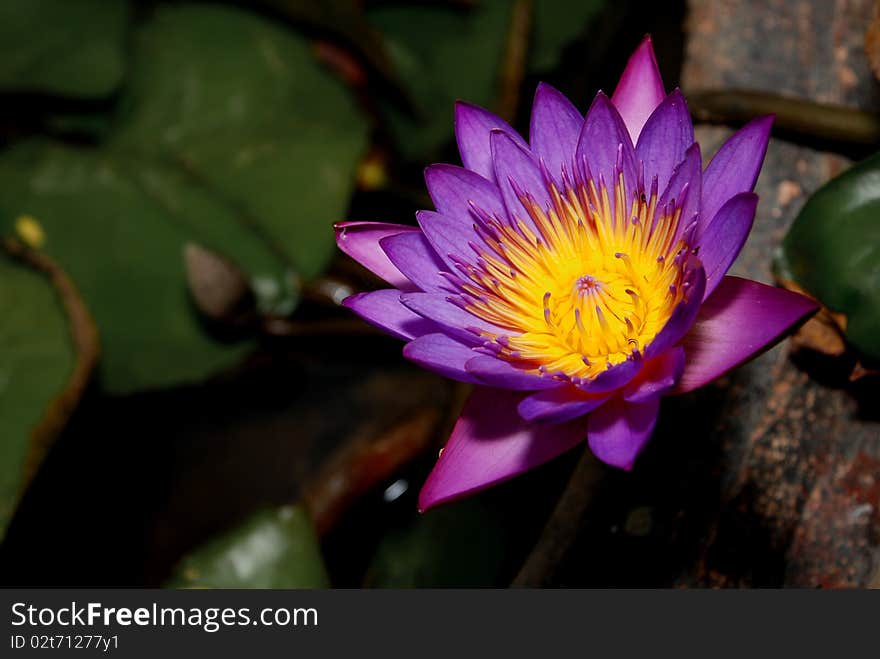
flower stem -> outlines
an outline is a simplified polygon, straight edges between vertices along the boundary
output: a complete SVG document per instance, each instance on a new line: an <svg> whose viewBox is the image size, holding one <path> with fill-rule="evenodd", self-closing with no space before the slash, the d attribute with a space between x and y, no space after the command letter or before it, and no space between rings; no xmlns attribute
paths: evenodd
<svg viewBox="0 0 880 659"><path fill-rule="evenodd" d="M601 463L588 448L584 448L583 452L557 504L549 518L536 544L512 583L512 587L542 587L552 583L553 577L569 550L581 525L585 512L590 505L603 479L604 469Z"/></svg>

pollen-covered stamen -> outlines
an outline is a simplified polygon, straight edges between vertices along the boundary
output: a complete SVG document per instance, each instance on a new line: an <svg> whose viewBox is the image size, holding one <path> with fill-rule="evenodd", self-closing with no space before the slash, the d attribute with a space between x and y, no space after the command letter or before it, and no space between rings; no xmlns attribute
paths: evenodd
<svg viewBox="0 0 880 659"><path fill-rule="evenodd" d="M483 334L498 345L498 355L545 376L568 378L572 382L588 381L610 367L629 359L638 359L668 319L684 293L684 269L690 252L681 223L681 205L671 202L659 207L656 176L649 189L629 194L620 167L613 176L614 184L609 190L603 179L563 172L561 190L545 172L548 206L537 205L535 196L511 183L523 206L523 214L502 222L474 207L475 227L486 247L473 264L460 269L465 277L460 287L466 309L483 320L506 330L504 338Z"/></svg>

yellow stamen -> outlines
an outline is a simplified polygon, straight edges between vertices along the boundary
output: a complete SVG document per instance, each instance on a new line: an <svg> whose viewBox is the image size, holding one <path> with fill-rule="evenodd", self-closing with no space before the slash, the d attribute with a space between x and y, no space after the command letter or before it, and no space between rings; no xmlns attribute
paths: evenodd
<svg viewBox="0 0 880 659"><path fill-rule="evenodd" d="M508 333L486 337L497 341L501 356L526 368L573 378L593 379L611 365L620 364L649 345L668 320L682 296L683 269L675 254L688 247L680 237L680 207L659 208L656 192L628 200L623 175L619 173L612 189L593 181L560 190L553 184L548 185L550 206L542 208L527 196L520 199L527 212L510 223L495 219L486 224L494 236L485 236L492 253L481 255L481 265L468 269L468 281L462 286L470 312Z"/></svg>

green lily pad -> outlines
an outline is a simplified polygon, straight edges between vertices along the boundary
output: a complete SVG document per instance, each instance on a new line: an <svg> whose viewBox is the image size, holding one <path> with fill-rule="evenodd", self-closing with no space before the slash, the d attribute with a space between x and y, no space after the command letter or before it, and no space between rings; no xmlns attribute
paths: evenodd
<svg viewBox="0 0 880 659"><path fill-rule="evenodd" d="M779 250L775 265L777 273L781 278L795 282L833 311L843 313L847 317L846 336L854 347L872 359L880 359L880 154L876 154L829 182L812 195L792 225Z"/></svg>
<svg viewBox="0 0 880 659"><path fill-rule="evenodd" d="M209 336L188 298L182 249L195 242L231 259L254 280L261 308L292 308L300 280L321 272L335 251L332 223L343 218L353 189L355 168L366 143L366 122L342 83L320 67L305 37L246 10L212 5L161 5L137 33L133 47L131 76L106 144L98 149L74 148L47 141L28 141L0 154L0 206L9 211L0 218L0 229L8 232L18 215L34 215L48 235L46 250L73 275L95 316L105 341L100 382L111 394L196 382L236 364L254 344L221 342Z"/></svg>
<svg viewBox="0 0 880 659"><path fill-rule="evenodd" d="M396 74L385 50L385 44L366 19L362 0L298 0L294 2L287 0L253 0L253 4L264 6L297 25L310 28L333 37L350 48L371 67L382 76L384 82L400 90Z"/></svg>
<svg viewBox="0 0 880 659"><path fill-rule="evenodd" d="M390 57L416 106L416 117L411 117L388 103L383 107L396 143L406 159L418 160L444 146L453 136L453 102L459 98L484 106L492 105L505 44L511 6L509 2L483 2L470 9L421 5L379 6L368 10L368 19L385 37Z"/></svg>
<svg viewBox="0 0 880 659"><path fill-rule="evenodd" d="M542 0L534 3L534 15L533 38L529 54L529 72L536 73L546 71L557 65L565 47L584 33L587 29L591 20L598 16L605 4L605 0L579 0L575 3L564 0Z"/></svg>
<svg viewBox="0 0 880 659"><path fill-rule="evenodd" d="M260 512L249 519L239 527L199 547L183 559L166 585L173 588L325 588L330 585L320 552L318 541L309 516L298 506L285 506L278 509Z"/></svg>
<svg viewBox="0 0 880 659"><path fill-rule="evenodd" d="M175 162L226 201L240 210L263 236L306 278L316 275L324 268L336 250L331 224L344 218L354 185L356 167L367 145L367 124L345 86L316 61L309 40L284 26L241 9L218 6L160 6L136 36L130 83L126 88L117 134L110 140L114 148L149 154Z"/></svg>
<svg viewBox="0 0 880 659"><path fill-rule="evenodd" d="M390 530L383 538L378 547L366 576L365 585L369 587L394 588L438 587L497 587L503 570L502 558L505 547L505 524L480 498L459 502L431 510L415 519L407 527Z"/></svg>
<svg viewBox="0 0 880 659"><path fill-rule="evenodd" d="M27 480L35 445L37 427L42 424L52 403L67 387L75 366L76 354L64 308L48 276L10 257L5 250L0 249L0 304L4 311L0 329L0 539L2 539Z"/></svg>
<svg viewBox="0 0 880 659"><path fill-rule="evenodd" d="M0 90L18 92L33 92L86 99L110 95L121 83L125 68L125 40L130 14L130 6L128 0L4 0L0 5Z"/></svg>
<svg viewBox="0 0 880 659"><path fill-rule="evenodd" d="M158 388L199 380L235 364L250 347L247 343L232 345L213 340L202 328L187 296L182 252L187 242L194 241L234 255L252 275L281 279L285 268L261 238L240 221L232 209L218 201L209 191L190 183L181 171L143 160L131 160L119 155L38 140L21 143L0 154L0 208L7 209L0 219L0 232L10 234L16 218L27 214L40 223L46 236L45 249L75 280L102 333L103 357L100 368L102 385L109 391L119 393Z"/></svg>
<svg viewBox="0 0 880 659"><path fill-rule="evenodd" d="M495 103L500 73L507 46L513 0L480 3L469 9L449 6L401 5L378 6L367 11L370 21L385 37L391 59L416 106L416 116L410 116L386 103L383 108L398 147L404 157L413 160L423 160L435 154L453 138L453 103L459 98L491 109ZM604 5L604 0L586 0L572 4L561 0L534 2L525 73L538 73L551 69L557 64L565 46L582 34Z"/></svg>

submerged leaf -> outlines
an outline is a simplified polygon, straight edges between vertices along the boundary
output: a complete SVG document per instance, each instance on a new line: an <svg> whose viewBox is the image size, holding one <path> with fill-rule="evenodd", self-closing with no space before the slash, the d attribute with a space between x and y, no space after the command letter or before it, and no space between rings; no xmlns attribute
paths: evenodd
<svg viewBox="0 0 880 659"><path fill-rule="evenodd" d="M102 386L115 394L196 382L237 363L253 344L229 344L209 335L188 298L183 253L185 244L196 243L230 258L248 275L261 310L290 310L297 300L299 280L320 273L334 252L332 223L342 218L353 189L356 166L366 141L366 124L344 86L316 63L306 38L270 20L241 9L206 5L161 6L135 36L132 75L108 144L98 149L73 148L44 141L26 141L0 154L0 206L10 212L0 218L0 229L11 232L11 223L22 214L37 217L46 231L46 250L75 277L105 336L105 357L101 366Z"/></svg>
<svg viewBox="0 0 880 659"><path fill-rule="evenodd" d="M497 95L505 96L506 56L519 57L525 49L524 74L544 72L556 65L565 46L585 31L604 4L604 0L586 0L573 4L559 0L544 0L517 6L515 0L501 0L494 2L480 2L466 8L439 4L428 6L418 4L377 6L368 10L368 18L385 37L391 59L416 106L414 116L386 104L382 108L398 147L405 158L423 161L452 140L452 116L454 101L461 99L494 110L509 112L514 104ZM526 10L532 15L525 21L517 14ZM518 90L529 97L533 90ZM522 34L509 34L525 26ZM521 42L512 47L511 38Z"/></svg>
<svg viewBox="0 0 880 659"><path fill-rule="evenodd" d="M510 12L510 2L481 3L472 9L416 5L380 6L368 10L368 18L385 37L391 58L401 78L410 90L410 95L416 104L416 116L410 116L389 104L383 108L396 143L406 159L420 160L427 154L440 148L451 139L453 104L458 97L483 106L491 106L505 44Z"/></svg>
<svg viewBox="0 0 880 659"><path fill-rule="evenodd" d="M172 588L326 588L329 583L314 528L307 514L298 506L283 506L275 510L267 510L254 515L237 528L198 548L182 560L168 586Z"/></svg>
<svg viewBox="0 0 880 659"><path fill-rule="evenodd" d="M104 97L113 92L122 81L125 67L125 40L130 14L129 2L124 0L5 0L0 5L0 88L5 91L39 93L82 98Z"/></svg>
<svg viewBox="0 0 880 659"><path fill-rule="evenodd" d="M254 0L255 4L263 5L296 24L312 28L320 33L326 33L339 39L381 75L386 83L396 87L398 83L396 74L380 37L366 20L362 0Z"/></svg>
<svg viewBox="0 0 880 659"><path fill-rule="evenodd" d="M529 60L531 72L543 72L556 66L564 48L587 30L590 21L597 16L605 4L605 0L578 0L578 2L568 2L564 0L535 1L534 31Z"/></svg>
<svg viewBox="0 0 880 659"><path fill-rule="evenodd" d="M267 510L254 515L237 528L196 549L182 560L167 586L179 588L327 588L329 583L314 530L307 514L298 506L284 506L275 510Z"/></svg>
<svg viewBox="0 0 880 659"><path fill-rule="evenodd" d="M503 574L504 565L500 559L504 554L505 542L504 523L481 499L475 498L432 510L414 519L410 527L391 530L381 541L367 574L365 585L369 587L396 588L435 587L497 587Z"/></svg>
<svg viewBox="0 0 880 659"><path fill-rule="evenodd" d="M258 231L307 279L321 272L335 251L331 224L344 217L354 185L357 164L366 147L367 124L345 86L317 63L308 40L290 29L246 11L227 7L198 5L173 7L161 6L136 37L132 76L123 101L127 108L112 146L175 161L229 204L234 205Z"/></svg>
<svg viewBox="0 0 880 659"><path fill-rule="evenodd" d="M186 243L195 241L233 252L250 272L279 280L285 268L261 239L240 222L235 213L203 189L190 184L179 172L165 167L41 141L24 142L0 154L0 207L9 210L0 217L0 231L11 234L16 218L27 214L39 221L45 233L45 250L75 279L101 330L104 352L100 369L103 387L117 393L159 388L202 379L237 362L248 348L247 344L228 345L210 338L202 328L187 296L182 254Z"/></svg>

